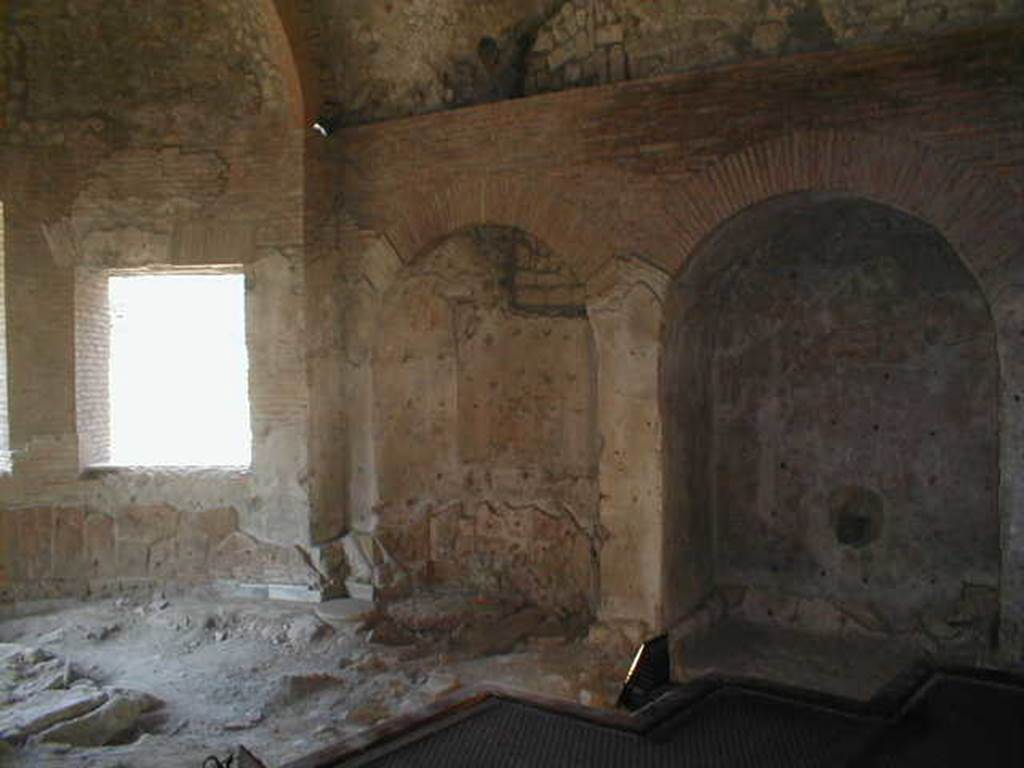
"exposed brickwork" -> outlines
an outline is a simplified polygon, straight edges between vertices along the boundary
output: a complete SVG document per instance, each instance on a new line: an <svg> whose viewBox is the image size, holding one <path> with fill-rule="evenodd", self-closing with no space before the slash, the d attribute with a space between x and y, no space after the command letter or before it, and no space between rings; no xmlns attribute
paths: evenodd
<svg viewBox="0 0 1024 768"><path fill-rule="evenodd" d="M73 595L82 597L104 595L162 584L190 585L220 579L242 582L268 582L322 587L323 579L298 547L267 544L239 531L238 512L232 508L214 508L185 512L160 504L149 506L127 506L114 514L75 507L37 507L0 512L0 602Z"/></svg>
<svg viewBox="0 0 1024 768"><path fill-rule="evenodd" d="M949 230L957 205L926 191L953 185L960 201L975 200L977 208L1019 195L1021 145L1014 137L1017 98L1008 78L985 75L984 67L1014 68L1011 52L1021 32L1010 30L999 36L958 35L920 55L897 49L801 57L704 74L564 94L372 127L349 129L330 145L330 154L356 160L337 165L350 212L365 226L385 233L404 259L412 259L448 232L480 220L507 223L534 233L577 262L580 275L593 276L612 253L637 253L673 269L714 224L757 199L823 182L905 207ZM971 189L956 185L965 168L973 179ZM956 248L963 238L953 231L947 235ZM988 203L976 199L985 186ZM369 175L355 169L374 167Z"/></svg>
<svg viewBox="0 0 1024 768"><path fill-rule="evenodd" d="M936 230L887 206L818 194L782 196L749 209L715 230L677 282L665 317L669 326L662 366L668 473L670 508L665 524L690 544L669 556L669 572L687 573L697 551L712 565L693 586L678 577L669 580L668 602L682 613L705 597L713 583L867 606L891 629L906 633L958 614L964 585L993 590L999 581L999 520L997 506L997 364L993 323L978 285ZM977 638L983 648L994 616L961 618L961 630L977 618Z"/></svg>
<svg viewBox="0 0 1024 768"><path fill-rule="evenodd" d="M78 437L79 461L82 468L109 463L111 449L109 392L110 324L107 274L101 270L89 268L79 268L75 291L75 368L76 424Z"/></svg>
<svg viewBox="0 0 1024 768"><path fill-rule="evenodd" d="M32 510L88 510L81 527L60 526L59 557L27 573L15 560L4 569L12 586L4 597L83 591L91 581L125 578L213 579L211 547L189 539L189 522L220 509L235 509L238 535L252 538L252 548L309 544L309 511L305 487L307 398L302 340L304 216L304 96L283 25L271 0L256 3L204 0L186 8L157 3L87 3L39 2L11 8L4 61L13 63L8 129L0 134L0 196L6 208L11 435L16 458L13 475L0 479L0 510L21 520ZM150 472L79 475L82 464L102 463L106 454L105 339L101 308L106 288L92 278L108 268L241 264L247 273L254 463L250 474ZM172 536L149 542L121 535L119 521L137 507L171 509L179 527ZM43 564L43 550L18 535L10 546ZM76 547L84 551L86 567L74 576L53 564L59 560L76 563ZM260 560L247 576L259 577ZM36 528L19 524L28 537Z"/></svg>
<svg viewBox="0 0 1024 768"><path fill-rule="evenodd" d="M9 411L8 378L7 325L6 287L5 238L6 240L4 211L2 201L0 201L0 474L11 471Z"/></svg>
<svg viewBox="0 0 1024 768"><path fill-rule="evenodd" d="M654 283L629 265L644 264L663 277L683 272L696 248L723 223L748 207L786 193L809 190L845 193L907 211L938 230L979 282L995 320L1001 375L1000 420L1002 552L1002 613L1005 647L1016 648L1024 621L1024 564L1018 556L1024 488L1018 488L1019 412L1012 395L1022 389L1019 342L1021 317L1015 275L1023 262L1020 211L1024 165L1019 84L1024 75L1018 55L1024 30L1011 28L954 34L927 46L871 48L842 53L804 55L688 75L581 90L381 125L347 129L326 145L324 156L349 216L357 225L380 233L405 263L413 262L446 235L474 224L499 223L518 227L547 241L586 281L592 306L615 294L614 312L633 311L620 294L640 296ZM663 519L661 494L618 493L643 475L650 486L662 457L654 450L606 489L601 523L614 534L605 551L643 538L624 518L642 519L654 531ZM646 394L620 404L623 418L634 404L636 433L661 430L657 415L640 407L657 392L656 366L638 368L647 378L622 370L629 363L610 354L621 347L620 315L598 324L597 348L605 351L597 374L600 397L609 386ZM608 570L602 560L602 599L609 615L623 616L631 600L635 617L665 616L665 571L637 574ZM643 545L668 553L695 534L665 531ZM638 332L632 352L647 355L646 334ZM604 422L601 437L616 436L615 427ZM614 456L601 469L614 470Z"/></svg>

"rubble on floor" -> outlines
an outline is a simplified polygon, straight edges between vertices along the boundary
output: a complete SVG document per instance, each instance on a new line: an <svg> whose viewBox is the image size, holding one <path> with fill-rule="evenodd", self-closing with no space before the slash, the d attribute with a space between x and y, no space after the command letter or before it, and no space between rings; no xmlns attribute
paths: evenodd
<svg viewBox="0 0 1024 768"><path fill-rule="evenodd" d="M18 683L0 683L0 717L20 723L17 737L0 743L2 765L39 767L73 765L94 768L200 765L206 755L227 755L241 744L270 765L281 764L368 729L389 718L414 712L465 687L488 682L596 706L612 706L628 660L608 658L593 644L579 642L586 625L571 616L556 616L516 600L450 593L422 594L381 607L348 598L318 605L238 600L200 592L79 603L73 607L0 621L0 643L18 644ZM23 710L31 695L72 712L59 721L27 717ZM141 691L158 695L163 705L155 708L155 702Z"/></svg>
<svg viewBox="0 0 1024 768"><path fill-rule="evenodd" d="M9 746L18 746L29 740L66 744L74 746L103 746L131 733L141 716L158 708L161 703L157 698L145 693L100 685L87 677L79 676L68 660L41 648L7 643L0 645L0 739Z"/></svg>

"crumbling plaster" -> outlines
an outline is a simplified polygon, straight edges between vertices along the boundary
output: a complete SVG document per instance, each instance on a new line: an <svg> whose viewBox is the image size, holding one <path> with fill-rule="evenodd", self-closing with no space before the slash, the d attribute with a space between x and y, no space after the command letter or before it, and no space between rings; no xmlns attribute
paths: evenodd
<svg viewBox="0 0 1024 768"><path fill-rule="evenodd" d="M994 626L1000 559L997 505L997 363L993 327L986 300L976 282L937 232L902 213L855 198L795 195L758 204L720 227L702 246L673 290L664 361L666 411L671 414L666 483L687 483L669 493L699 532L676 557L688 559L687 549L705 553L709 565L686 604L698 603L715 588L755 589L832 602L891 630L909 633L956 615L959 626L974 623L984 645ZM961 602L966 593L975 604L968 610ZM705 355L691 354L704 343Z"/></svg>
<svg viewBox="0 0 1024 768"><path fill-rule="evenodd" d="M4 43L9 96L1 145L0 197L5 201L13 474L0 479L0 526L6 543L0 556L0 593L9 598L74 593L151 580L271 580L323 586L311 543L307 486L308 402L305 353L303 219L305 133L295 113L301 109L280 21L271 3L203 2L181 7L158 4L75 2L13 3ZM210 265L241 265L246 275L254 465L248 471L119 469L89 472L79 451L75 366L76 284L84 275L125 267L137 269Z"/></svg>
<svg viewBox="0 0 1024 768"><path fill-rule="evenodd" d="M1020 14L1019 3L963 3L925 9L903 3L685 4L536 4L488 4L468 10L419 2L349 5L302 2L294 15L267 19L267 3L239 8L210 0L178 19L147 5L147 20L198 36L198 58L130 33L133 57L115 51L118 25L136 22L119 4L102 13L91 3L20 3L6 63L11 74L0 188L7 212L12 428L16 472L0 482L7 547L0 553L0 584L82 585L64 566L66 551L100 553L105 577L321 580L327 553L350 527L376 536L380 514L411 514L418 541L394 532L390 548L433 546L432 520L460 518L455 502L396 512L404 488L388 479L390 459L380 440L379 324L401 312L381 312L417 261L468 227L512 227L546 243L578 277L593 344L593 455L583 516L553 534L560 541L585 530L585 561L599 566L570 584L603 618L642 621L652 631L680 619L678 548L688 543L671 502L667 509L658 376L665 288L710 233L737 212L779 194L808 190L849 192L910 212L938 230L978 279L992 308L1001 363L1000 592L1004 649L1024 644L1023 472L1015 464L1021 437L1017 272L1021 263L1019 120L1019 29L962 35L902 48L860 46ZM118 474L79 478L71 348L76 269L208 262L245 264L252 280L255 464L249 476ZM800 56L549 96L339 132L329 143L310 147L294 129L297 78L304 97L314 92L300 62L317 62L321 97L349 123L414 114L517 96L515 45L568 21L614 48L614 9L635 20L622 23L622 72L579 84L625 80L782 53L851 48L852 52ZM93 97L43 66L48 56L108 75ZM436 552L399 563L429 581ZM280 31L304 48L282 66ZM479 53L484 35L499 45L491 66ZM196 82L205 61L218 75ZM547 590L564 608L573 595ZM473 508L474 526L491 512Z"/></svg>
<svg viewBox="0 0 1024 768"><path fill-rule="evenodd" d="M619 391L658 393L656 366L648 363L653 328L660 328L660 297L628 265L645 264L662 285L683 269L699 244L722 223L748 207L785 193L810 190L850 193L911 213L939 231L981 284L995 320L1001 364L1000 592L1004 649L1017 648L1020 604L1015 471L1006 465L1016 434L1012 397L1016 336L1006 311L1017 302L1012 284L1019 260L1019 160L1012 150L1013 122L997 104L1010 105L1012 73L991 80L962 58L968 44L980 58L1014 69L990 37L953 36L922 57L918 47L814 56L605 89L582 91L467 111L456 121L448 114L343 132L324 157L337 171L352 228L374 230L404 258L471 222L514 224L555 244L587 279L588 305L599 361L601 526L610 533L601 553L633 551L628 568L615 555L601 561L601 606L607 617L645 619L652 629L672 624L688 610L678 594L682 575L671 563L686 542L673 507L662 508L662 491L632 495L627 488L657 489L663 472L658 451L637 450L614 467L616 441L647 445L636 425L623 439L602 412ZM661 435L657 402L640 396L621 400L637 407L633 422ZM615 322L602 323L601 306L606 300L624 307L636 330L635 345ZM604 363L626 344L641 362L617 372ZM500 129L502 141L480 143L478 138ZM813 70L819 86L813 93L802 85ZM761 93L758 110L749 110L750 94Z"/></svg>

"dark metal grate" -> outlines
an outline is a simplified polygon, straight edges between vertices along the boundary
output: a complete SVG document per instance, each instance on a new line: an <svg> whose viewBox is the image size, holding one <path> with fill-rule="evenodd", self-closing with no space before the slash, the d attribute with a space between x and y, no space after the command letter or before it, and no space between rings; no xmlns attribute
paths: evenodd
<svg viewBox="0 0 1024 768"><path fill-rule="evenodd" d="M632 719L604 720L583 713L492 694L467 708L449 710L439 718L384 739L348 757L301 762L303 768L444 766L452 768L566 768L570 767L687 768L896 768L963 766L994 768L1020 768L1024 763L1024 684L985 673L932 673L895 701L890 693L866 705L787 689L759 687L738 683L707 681L693 687L677 687Z"/></svg>
<svg viewBox="0 0 1024 768"><path fill-rule="evenodd" d="M706 699L671 739L659 742L644 736L511 701L491 699L469 718L383 756L366 758L348 765L396 768L403 766L493 766L497 768L584 766L634 766L638 768L688 765L705 766L747 766L757 768L841 765L865 746L878 727L870 721L809 710L779 700L733 691L722 691Z"/></svg>

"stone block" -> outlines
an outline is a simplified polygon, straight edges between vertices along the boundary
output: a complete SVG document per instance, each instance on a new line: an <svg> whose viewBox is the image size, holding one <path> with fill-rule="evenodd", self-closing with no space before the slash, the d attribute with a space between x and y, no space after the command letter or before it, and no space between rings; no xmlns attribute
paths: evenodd
<svg viewBox="0 0 1024 768"><path fill-rule="evenodd" d="M388 553L404 566L411 567L417 564L426 563L429 559L430 538L429 521L426 516L421 516L416 519L409 520L406 526L398 527L387 527L379 529L378 534L379 539Z"/></svg>
<svg viewBox="0 0 1024 768"><path fill-rule="evenodd" d="M85 560L84 513L82 509L56 509L53 513L53 575L57 578L69 579L82 577Z"/></svg>
<svg viewBox="0 0 1024 768"><path fill-rule="evenodd" d="M609 82L619 82L627 79L628 75L627 68L627 58L623 46L619 45L615 45L608 51L608 78Z"/></svg>
<svg viewBox="0 0 1024 768"><path fill-rule="evenodd" d="M200 511L194 515L194 521L199 530L208 537L211 545L215 546L238 530L238 514L236 509L232 507Z"/></svg>
<svg viewBox="0 0 1024 768"><path fill-rule="evenodd" d="M571 41L567 41L554 50L548 57L548 66L550 70L555 70L560 68L572 59L575 55L575 46Z"/></svg>
<svg viewBox="0 0 1024 768"><path fill-rule="evenodd" d="M127 540L138 542L152 543L173 536L177 530L179 519L179 512L174 508L164 505L146 507L130 507L120 510L116 517L116 532L118 541Z"/></svg>
<svg viewBox="0 0 1024 768"><path fill-rule="evenodd" d="M306 561L298 547L288 547L260 541L242 532L236 532L225 539L216 547L210 560L209 569L212 575L221 579L230 579L244 582L319 585L320 576Z"/></svg>
<svg viewBox="0 0 1024 768"><path fill-rule="evenodd" d="M82 715L95 709L108 701L108 695L93 684L76 685L68 690L45 691L36 696L29 704L7 710L0 715L0 741L18 744L29 736L45 730L57 724Z"/></svg>
<svg viewBox="0 0 1024 768"><path fill-rule="evenodd" d="M594 50L593 38L585 31L581 31L575 37L573 42L576 58L583 59L590 56Z"/></svg>
<svg viewBox="0 0 1024 768"><path fill-rule="evenodd" d="M59 723L46 730L38 736L39 741L65 744L84 747L105 745L131 730L142 715L160 705L160 701L147 694L127 691L112 691L109 700L84 715Z"/></svg>
<svg viewBox="0 0 1024 768"><path fill-rule="evenodd" d="M114 525L114 519L102 513L90 513L84 519L84 538L86 571L90 578L108 578L114 576L117 571L117 558L115 546Z"/></svg>
<svg viewBox="0 0 1024 768"><path fill-rule="evenodd" d="M601 27L595 31L595 41L598 46L608 46L622 43L624 38L624 26L620 23Z"/></svg>
<svg viewBox="0 0 1024 768"><path fill-rule="evenodd" d="M191 526L185 526L179 533L176 543L176 568L178 577L187 580L195 580L206 576L208 555L211 545L209 537L199 528Z"/></svg>
<svg viewBox="0 0 1024 768"><path fill-rule="evenodd" d="M346 590L350 598L360 602L373 603L376 597L374 586L369 583L350 578L345 581Z"/></svg>
<svg viewBox="0 0 1024 768"><path fill-rule="evenodd" d="M787 26L780 22L767 22L756 27L752 33L751 42L753 49L760 53L767 54L774 54L780 52L787 38Z"/></svg>
<svg viewBox="0 0 1024 768"><path fill-rule="evenodd" d="M454 551L456 556L460 558L470 555L475 551L476 527L476 519L471 516L462 516L457 522L456 537L454 543Z"/></svg>
<svg viewBox="0 0 1024 768"><path fill-rule="evenodd" d="M167 538L150 545L147 560L147 572L150 577L160 579L173 579L178 573L177 541L173 538Z"/></svg>
<svg viewBox="0 0 1024 768"><path fill-rule="evenodd" d="M14 513L18 545L15 572L17 580L28 581L48 578L52 572L52 553L51 549L53 512L50 508L19 510Z"/></svg>
<svg viewBox="0 0 1024 768"><path fill-rule="evenodd" d="M561 16L560 23L568 36L574 36L580 27L580 21L576 13L571 4L567 3Z"/></svg>
<svg viewBox="0 0 1024 768"><path fill-rule="evenodd" d="M430 519L430 561L435 562L442 562L452 559L455 554L455 545L458 529L458 515L445 514L442 510L433 514Z"/></svg>
<svg viewBox="0 0 1024 768"><path fill-rule="evenodd" d="M553 50L555 44L554 37L550 29L542 29L538 34L533 47L533 51L537 53L548 53Z"/></svg>
<svg viewBox="0 0 1024 768"><path fill-rule="evenodd" d="M267 589L268 599L292 602L311 603L320 604L323 600L323 593L319 590L306 585L276 584L268 584Z"/></svg>
<svg viewBox="0 0 1024 768"><path fill-rule="evenodd" d="M120 540L116 542L117 564L115 575L122 578L143 578L147 576L148 570L149 545L144 542L127 540Z"/></svg>
<svg viewBox="0 0 1024 768"><path fill-rule="evenodd" d="M13 581L13 571L16 549L15 530L11 523L12 517L11 513L6 510L0 510L0 588Z"/></svg>

